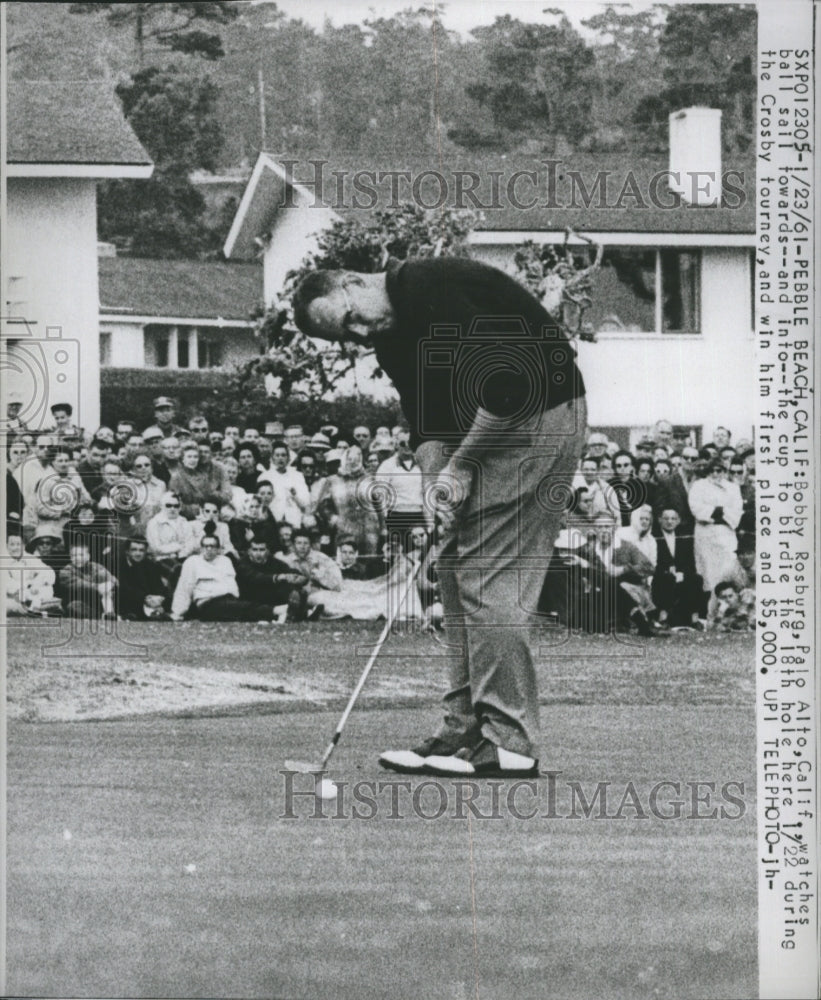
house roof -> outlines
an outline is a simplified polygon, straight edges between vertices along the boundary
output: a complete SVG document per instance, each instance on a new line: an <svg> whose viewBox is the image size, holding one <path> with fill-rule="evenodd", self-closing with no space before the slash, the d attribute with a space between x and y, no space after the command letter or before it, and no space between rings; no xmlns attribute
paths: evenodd
<svg viewBox="0 0 821 1000"><path fill-rule="evenodd" d="M263 271L260 263L247 264L112 257L99 258L99 288L101 312L128 315L238 321L248 321L263 304Z"/></svg>
<svg viewBox="0 0 821 1000"><path fill-rule="evenodd" d="M7 161L8 165L72 166L76 168L120 167L119 176L150 176L152 161L125 118L110 82L94 81L75 81L61 82L26 80L14 80L9 83L7 105ZM21 174L22 170L9 170L10 174Z"/></svg>
<svg viewBox="0 0 821 1000"><path fill-rule="evenodd" d="M692 207L678 200L668 186L669 159L657 157L634 158L627 154L564 157L487 155L441 159L411 155L378 162L319 156L302 158L297 163L262 152L250 178L225 245L226 256L247 259L259 252L253 238L266 236L285 202L284 189L292 187L291 202L316 207L318 195L323 205L339 217L364 216L411 199L430 207L470 207L482 213L476 232L560 232L569 227L578 232L672 234L753 234L755 230L755 160L726 158L721 166L725 182L721 207Z"/></svg>

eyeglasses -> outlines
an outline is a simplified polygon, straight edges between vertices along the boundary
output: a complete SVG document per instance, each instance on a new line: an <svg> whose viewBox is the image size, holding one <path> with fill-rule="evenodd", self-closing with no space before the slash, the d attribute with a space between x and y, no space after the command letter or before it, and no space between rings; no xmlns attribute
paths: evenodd
<svg viewBox="0 0 821 1000"><path fill-rule="evenodd" d="M135 463L133 468L138 469L150 469L151 467L150 463Z"/></svg>
<svg viewBox="0 0 821 1000"><path fill-rule="evenodd" d="M168 509L173 509L180 508L181 505L178 503L167 503L163 506Z"/></svg>

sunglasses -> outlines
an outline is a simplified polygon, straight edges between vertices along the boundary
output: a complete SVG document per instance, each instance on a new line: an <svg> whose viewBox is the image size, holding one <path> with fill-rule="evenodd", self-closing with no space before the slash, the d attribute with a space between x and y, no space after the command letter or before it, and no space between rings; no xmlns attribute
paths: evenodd
<svg viewBox="0 0 821 1000"><path fill-rule="evenodd" d="M166 503L164 506L168 509L175 509L180 508L181 505L178 503Z"/></svg>

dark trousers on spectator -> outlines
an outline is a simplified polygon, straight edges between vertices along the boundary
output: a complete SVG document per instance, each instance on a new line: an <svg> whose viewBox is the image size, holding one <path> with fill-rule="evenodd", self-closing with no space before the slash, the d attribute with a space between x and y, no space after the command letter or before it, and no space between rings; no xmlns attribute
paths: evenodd
<svg viewBox="0 0 821 1000"><path fill-rule="evenodd" d="M191 610L191 616L204 621L270 621L273 617L273 610L271 606L242 600L230 595L223 595L199 604Z"/></svg>
<svg viewBox="0 0 821 1000"><path fill-rule="evenodd" d="M697 574L686 574L681 582L677 582L670 572L656 574L653 578L652 585L653 602L660 611L667 611L669 625L690 625L694 614L704 617L706 611L702 577Z"/></svg>
<svg viewBox="0 0 821 1000"><path fill-rule="evenodd" d="M385 525L389 542L394 539L398 539L402 552L408 551L410 534L414 528L426 528L426 523L423 510L405 512L393 511L386 514Z"/></svg>
<svg viewBox="0 0 821 1000"><path fill-rule="evenodd" d="M102 617L103 611L102 600L98 591L93 587L83 587L74 585L65 591L64 600L65 613L68 617L87 619L97 619Z"/></svg>

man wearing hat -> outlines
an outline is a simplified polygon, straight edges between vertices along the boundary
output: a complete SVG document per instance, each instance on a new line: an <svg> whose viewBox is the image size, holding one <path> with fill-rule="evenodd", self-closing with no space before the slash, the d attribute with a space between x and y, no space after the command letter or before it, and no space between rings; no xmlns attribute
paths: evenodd
<svg viewBox="0 0 821 1000"><path fill-rule="evenodd" d="M7 397L5 429L7 434L25 433L29 427L19 418L19 414L22 410L24 399L21 391L14 389L9 389Z"/></svg>
<svg viewBox="0 0 821 1000"><path fill-rule="evenodd" d="M61 533L56 525L43 524L38 526L34 534L29 540L25 547L27 553L35 555L47 566L57 574L66 564L68 560Z"/></svg>
<svg viewBox="0 0 821 1000"><path fill-rule="evenodd" d="M177 436L186 433L183 427L174 423L176 409L173 400L166 396L161 396L154 399L153 404L156 423L145 429L149 432L159 430L163 437ZM145 439L145 431L142 435Z"/></svg>
<svg viewBox="0 0 821 1000"><path fill-rule="evenodd" d="M56 423L50 433L54 436L61 447L70 448L81 448L84 442L84 435L82 429L71 423L71 418L73 414L73 407L68 403L56 403L50 409Z"/></svg>
<svg viewBox="0 0 821 1000"><path fill-rule="evenodd" d="M19 532L14 531L7 535L6 544L7 554L10 561L6 566L3 573L6 597L6 614L12 616L59 614L61 610L60 601L54 597L53 589L56 579L55 572L35 555L24 554L23 542Z"/></svg>
<svg viewBox="0 0 821 1000"><path fill-rule="evenodd" d="M313 452L322 457L330 450L331 444L330 440L327 435L319 431L312 436L307 447Z"/></svg>
<svg viewBox="0 0 821 1000"><path fill-rule="evenodd" d="M609 443L607 435L601 432L594 432L589 435L585 450L585 454L593 455L598 458L602 458L607 451L607 447Z"/></svg>

